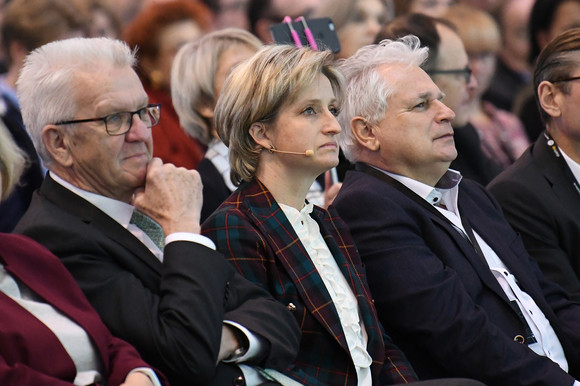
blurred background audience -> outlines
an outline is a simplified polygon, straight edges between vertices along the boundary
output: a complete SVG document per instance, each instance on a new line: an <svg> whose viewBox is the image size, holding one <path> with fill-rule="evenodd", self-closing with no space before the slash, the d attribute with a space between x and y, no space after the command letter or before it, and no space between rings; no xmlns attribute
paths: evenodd
<svg viewBox="0 0 580 386"><path fill-rule="evenodd" d="M505 0L496 13L496 19L499 25L502 42L498 55L495 73L488 88L484 94L483 99L488 100L500 109L511 111L517 95L521 90L531 82L531 73L529 59L530 46L529 39L529 22L531 10L534 4L534 0Z"/></svg>
<svg viewBox="0 0 580 386"><path fill-rule="evenodd" d="M83 0L12 0L2 10L2 45L6 67L6 71L0 78L0 117L10 133L13 139L26 155L28 161L24 173L11 195L0 204L0 232L10 232L27 209L31 199L33 191L39 187L43 178L43 169L38 155L22 121L19 104L15 89L15 83L27 54L31 51L49 42L61 39L88 35L87 25L90 25L91 16L88 8Z"/></svg>
<svg viewBox="0 0 580 386"><path fill-rule="evenodd" d="M171 77L172 99L182 127L189 136L199 141L209 148L197 168L203 182L203 204L201 215L202 222L236 189L230 179L230 167L228 159L228 150L219 137L214 124L214 108L225 80L233 67L254 55L262 45L259 39L247 31L234 28L229 28L211 33L182 47L175 57Z"/></svg>
<svg viewBox="0 0 580 386"><path fill-rule="evenodd" d="M170 86L171 67L175 56L181 46L202 36L210 30L213 18L210 10L203 3L192 0L172 0L150 2L124 30L123 37L130 46L138 49L138 56L139 62L138 73L148 95L150 103L159 103L164 107L160 122L153 130L154 156L161 158L165 162L172 163L177 166L193 169L198 165L205 153L205 146L197 139L187 136L181 128L177 114L172 105Z"/></svg>
<svg viewBox="0 0 580 386"><path fill-rule="evenodd" d="M483 101L482 96L490 84L495 69L497 54L501 44L500 32L496 23L489 13L463 4L458 4L449 8L444 17L456 26L457 31L463 42L468 56L469 65L478 84L470 91L468 106L469 121L476 129L480 137L482 150L489 158L493 159L504 168L512 164L525 150L529 145L528 139L520 120L510 112L498 108L488 101Z"/></svg>
<svg viewBox="0 0 580 386"><path fill-rule="evenodd" d="M542 49L553 39L561 33L572 28L580 27L580 0L536 0L531 12L529 27L529 34L530 48L529 61L532 68L535 63L537 57ZM513 110L520 118L526 130L530 141L535 141L538 137L545 127L541 119L539 109L535 100L533 87L531 85L522 90L516 99Z"/></svg>
<svg viewBox="0 0 580 386"><path fill-rule="evenodd" d="M394 19L395 15L394 5L392 0L338 0L332 1L326 0L314 15L316 17L329 17L333 20L340 43L341 47L341 51L337 54L337 58L346 58L352 55L360 48L366 45L373 43L377 34L380 30L381 26Z"/></svg>

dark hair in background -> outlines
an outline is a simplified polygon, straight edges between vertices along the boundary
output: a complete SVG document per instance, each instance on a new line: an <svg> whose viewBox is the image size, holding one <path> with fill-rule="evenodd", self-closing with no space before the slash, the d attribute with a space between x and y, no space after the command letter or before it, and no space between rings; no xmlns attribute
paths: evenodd
<svg viewBox="0 0 580 386"><path fill-rule="evenodd" d="M427 60L422 67L426 70L433 69L438 57L439 47L441 40L436 27L438 23L445 25L455 31L455 26L445 19L434 18L423 14L415 13L400 16L384 26L378 34L375 41L376 44L385 39L395 40L407 35L411 34L416 36L420 39L421 47L429 47L429 55Z"/></svg>

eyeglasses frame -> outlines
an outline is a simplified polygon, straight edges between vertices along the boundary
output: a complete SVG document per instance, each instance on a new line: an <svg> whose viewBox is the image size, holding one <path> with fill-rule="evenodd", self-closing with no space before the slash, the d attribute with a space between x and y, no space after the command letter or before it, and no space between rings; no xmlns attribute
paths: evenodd
<svg viewBox="0 0 580 386"><path fill-rule="evenodd" d="M430 75L434 75L441 74L454 75L459 74L463 75L465 80L466 80L466 83L469 83L471 76L473 72L472 68L469 65L462 69L437 70L429 70L425 72Z"/></svg>
<svg viewBox="0 0 580 386"><path fill-rule="evenodd" d="M103 121L105 125L105 130L109 136L116 136L123 135L129 132L132 128L133 116L140 113L141 111L150 109L151 108L156 108L159 112L159 119L161 115L161 104L149 104L135 111L127 111L119 112L107 115L103 117L96 118L80 119L76 120L60 121L53 125L61 125L81 123L90 122ZM129 126L126 131L124 131L117 133L111 134L108 129L107 124L107 118L120 113L130 113L131 115L129 122ZM154 124L148 128L151 128L158 124L159 120Z"/></svg>

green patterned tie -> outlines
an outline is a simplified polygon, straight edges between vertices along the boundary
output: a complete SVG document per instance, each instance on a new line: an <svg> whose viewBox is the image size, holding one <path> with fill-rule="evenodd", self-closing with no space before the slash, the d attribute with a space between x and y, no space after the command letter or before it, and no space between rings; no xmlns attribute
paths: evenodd
<svg viewBox="0 0 580 386"><path fill-rule="evenodd" d="M131 218L130 223L135 225L148 235L149 237L162 252L165 244L165 239L162 227L154 220L148 216L137 210L134 210Z"/></svg>

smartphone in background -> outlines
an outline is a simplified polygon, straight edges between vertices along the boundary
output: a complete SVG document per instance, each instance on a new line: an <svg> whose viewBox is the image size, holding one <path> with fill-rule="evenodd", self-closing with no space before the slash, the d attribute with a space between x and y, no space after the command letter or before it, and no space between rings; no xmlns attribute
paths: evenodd
<svg viewBox="0 0 580 386"><path fill-rule="evenodd" d="M341 48L335 28L334 24L331 19L327 18L306 19L307 26L311 31L319 50L329 49L335 53L340 52ZM284 23L278 23L271 26L270 29L274 42L278 44L295 44L288 24ZM308 41L306 37L304 24L301 20L292 22L293 28L297 33L303 46L309 46Z"/></svg>

